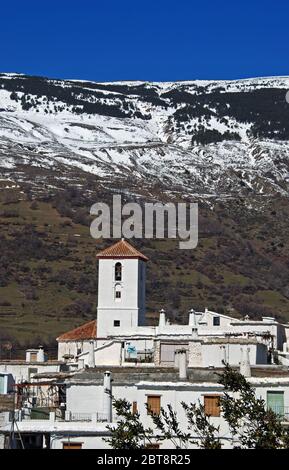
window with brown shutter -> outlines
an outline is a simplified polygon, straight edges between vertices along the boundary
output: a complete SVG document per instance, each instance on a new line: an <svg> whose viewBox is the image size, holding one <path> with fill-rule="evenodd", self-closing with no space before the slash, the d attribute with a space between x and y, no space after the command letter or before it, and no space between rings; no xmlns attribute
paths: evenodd
<svg viewBox="0 0 289 470"><path fill-rule="evenodd" d="M63 449L70 450L77 450L82 449L82 443L72 442L63 442Z"/></svg>
<svg viewBox="0 0 289 470"><path fill-rule="evenodd" d="M161 397L156 395L151 395L147 397L148 413L148 414L151 413L158 415L160 414L160 401Z"/></svg>
<svg viewBox="0 0 289 470"><path fill-rule="evenodd" d="M152 443L148 444L144 447L147 449L159 449L160 447L160 445L156 443Z"/></svg>
<svg viewBox="0 0 289 470"><path fill-rule="evenodd" d="M30 355L30 361L33 362L37 362L37 352L31 352Z"/></svg>
<svg viewBox="0 0 289 470"><path fill-rule="evenodd" d="M132 412L133 414L137 413L138 409L137 411L137 402L135 401L133 401L132 406Z"/></svg>
<svg viewBox="0 0 289 470"><path fill-rule="evenodd" d="M220 415L220 396L218 395L206 395L205 397L204 395L204 400L205 414L208 415L215 417L219 417Z"/></svg>

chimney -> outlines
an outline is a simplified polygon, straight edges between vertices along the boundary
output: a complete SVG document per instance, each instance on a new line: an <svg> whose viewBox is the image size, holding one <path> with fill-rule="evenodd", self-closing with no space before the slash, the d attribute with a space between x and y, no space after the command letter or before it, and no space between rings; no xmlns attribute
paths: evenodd
<svg viewBox="0 0 289 470"><path fill-rule="evenodd" d="M175 350L174 361L174 366L177 370L179 367L179 357L178 350Z"/></svg>
<svg viewBox="0 0 289 470"><path fill-rule="evenodd" d="M181 380L187 379L187 353L185 349L181 349L181 350L176 351L176 353L178 357L179 377Z"/></svg>
<svg viewBox="0 0 289 470"><path fill-rule="evenodd" d="M221 361L222 365L224 363L226 364L227 362L226 347L227 346L224 345L220 346L221 352Z"/></svg>
<svg viewBox="0 0 289 470"><path fill-rule="evenodd" d="M194 340L198 339L198 328L194 327L192 329L192 339L196 339Z"/></svg>
<svg viewBox="0 0 289 470"><path fill-rule="evenodd" d="M112 422L112 385L111 372L107 370L104 374L103 385L103 412L108 422Z"/></svg>
<svg viewBox="0 0 289 470"><path fill-rule="evenodd" d="M196 313L194 309L191 309L189 312L189 326L196 327L197 325Z"/></svg>
<svg viewBox="0 0 289 470"><path fill-rule="evenodd" d="M84 360L83 358L79 358L78 361L78 369L84 369Z"/></svg>
<svg viewBox="0 0 289 470"><path fill-rule="evenodd" d="M43 345L42 347L40 344L39 349L37 355L37 361L40 362L45 362L45 357Z"/></svg>
<svg viewBox="0 0 289 470"><path fill-rule="evenodd" d="M245 377L251 377L250 356L249 358L250 349L248 346L245 348L241 348L241 354L240 373Z"/></svg>
<svg viewBox="0 0 289 470"><path fill-rule="evenodd" d="M166 324L166 314L164 309L161 309L159 313L159 327L164 327Z"/></svg>
<svg viewBox="0 0 289 470"><path fill-rule="evenodd" d="M26 362L30 362L30 350L26 350Z"/></svg>
<svg viewBox="0 0 289 470"><path fill-rule="evenodd" d="M90 340L89 345L89 352L88 363L88 367L93 368L95 367L95 362L94 345L94 340Z"/></svg>

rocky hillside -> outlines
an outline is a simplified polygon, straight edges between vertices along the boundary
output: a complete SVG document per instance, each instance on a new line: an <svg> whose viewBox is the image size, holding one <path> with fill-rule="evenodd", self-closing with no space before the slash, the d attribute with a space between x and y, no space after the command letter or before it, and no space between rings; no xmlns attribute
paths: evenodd
<svg viewBox="0 0 289 470"><path fill-rule="evenodd" d="M175 194L200 195L204 197L225 197L229 195L252 194L268 195L277 193L287 195L289 188L289 105L284 98L289 86L289 77L262 78L233 81L199 81L168 83L125 82L103 83L65 80L57 80L13 74L0 74L0 174L4 177L11 177L20 181L30 181L38 190L44 187L64 187L68 181L81 184L88 174L104 188L120 188L130 194L152 195L159 189L169 195Z"/></svg>

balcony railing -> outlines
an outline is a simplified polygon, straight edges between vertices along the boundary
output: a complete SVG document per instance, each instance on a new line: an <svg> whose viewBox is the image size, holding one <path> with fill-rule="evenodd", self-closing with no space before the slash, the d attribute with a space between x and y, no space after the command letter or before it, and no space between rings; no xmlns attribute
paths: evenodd
<svg viewBox="0 0 289 470"><path fill-rule="evenodd" d="M92 420L92 414L90 413L71 413L67 414L68 421L85 422L91 422Z"/></svg>
<svg viewBox="0 0 289 470"><path fill-rule="evenodd" d="M32 409L30 410L15 410L14 417L15 421L30 420L36 420L34 419L43 420L61 421L72 422L92 422L99 423L108 421L108 417L106 413L101 412L89 413L75 413L68 411L62 412L58 410L50 411L38 409ZM9 412L9 421L12 421L13 417L13 412Z"/></svg>
<svg viewBox="0 0 289 470"><path fill-rule="evenodd" d="M107 422L107 417L106 413L99 412L93 413L74 413L67 411L66 410L65 416L65 420L67 421L80 422L90 422L94 421L99 422Z"/></svg>
<svg viewBox="0 0 289 470"><path fill-rule="evenodd" d="M126 352L125 356L124 358L125 362L142 363L152 363L153 361L153 353L149 352L138 352L136 356L133 355Z"/></svg>

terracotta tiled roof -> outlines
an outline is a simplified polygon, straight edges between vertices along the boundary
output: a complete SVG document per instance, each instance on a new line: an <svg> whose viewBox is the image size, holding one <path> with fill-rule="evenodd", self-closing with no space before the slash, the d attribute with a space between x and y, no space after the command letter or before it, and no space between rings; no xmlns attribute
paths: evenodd
<svg viewBox="0 0 289 470"><path fill-rule="evenodd" d="M97 335L97 327L96 320L93 320L65 333L61 335L57 338L57 341L69 341L78 340L95 339Z"/></svg>
<svg viewBox="0 0 289 470"><path fill-rule="evenodd" d="M143 260L148 262L148 258L126 241L126 240L122 239L111 246L103 250L97 254L97 258L138 258Z"/></svg>

